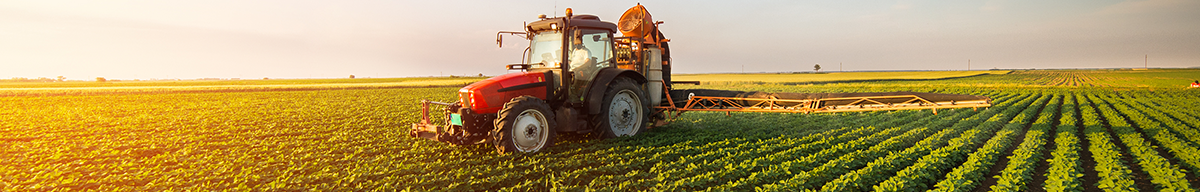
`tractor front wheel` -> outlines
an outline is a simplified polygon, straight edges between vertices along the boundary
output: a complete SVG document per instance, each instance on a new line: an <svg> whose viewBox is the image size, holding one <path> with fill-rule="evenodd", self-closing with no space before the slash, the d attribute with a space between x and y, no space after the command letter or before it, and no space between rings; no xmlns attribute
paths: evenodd
<svg viewBox="0 0 1200 192"><path fill-rule="evenodd" d="M604 96L604 102L601 106L601 112L597 117L597 122L601 123L598 128L603 138L612 138L626 136L633 136L644 131L648 121L648 102L642 91L639 87L632 79L626 78L618 78L610 83L608 88Z"/></svg>
<svg viewBox="0 0 1200 192"><path fill-rule="evenodd" d="M493 143L500 154L514 152L535 152L548 147L554 144L555 134L555 127L554 114L546 102L535 97L529 96L522 96L513 99L504 105L495 122L495 129L493 133Z"/></svg>

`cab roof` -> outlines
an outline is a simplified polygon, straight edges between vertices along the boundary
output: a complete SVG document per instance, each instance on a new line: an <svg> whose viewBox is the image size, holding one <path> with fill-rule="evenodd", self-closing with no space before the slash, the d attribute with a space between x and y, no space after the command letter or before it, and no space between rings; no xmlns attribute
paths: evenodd
<svg viewBox="0 0 1200 192"><path fill-rule="evenodd" d="M598 16L592 15L575 15L570 17L570 25L565 27L582 27L608 30L615 33L618 29L616 24L600 20ZM550 18L544 19L530 23L526 26L528 31L534 32L539 31L551 30L551 24L555 25L559 28L563 28L566 20L565 17L556 17L554 18Z"/></svg>

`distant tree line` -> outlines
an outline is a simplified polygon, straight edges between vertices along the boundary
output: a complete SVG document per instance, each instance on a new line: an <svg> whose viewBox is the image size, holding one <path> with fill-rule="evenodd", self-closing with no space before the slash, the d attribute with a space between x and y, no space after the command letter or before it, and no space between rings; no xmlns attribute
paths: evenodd
<svg viewBox="0 0 1200 192"><path fill-rule="evenodd" d="M59 76L56 78L50 78L42 77L34 78L14 77L8 80L0 79L0 82L61 82L66 80L63 76Z"/></svg>

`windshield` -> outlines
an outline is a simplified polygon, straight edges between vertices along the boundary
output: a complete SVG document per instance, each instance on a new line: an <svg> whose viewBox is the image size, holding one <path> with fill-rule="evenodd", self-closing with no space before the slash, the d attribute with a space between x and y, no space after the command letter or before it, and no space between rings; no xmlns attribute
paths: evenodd
<svg viewBox="0 0 1200 192"><path fill-rule="evenodd" d="M534 65L531 67L551 67L555 68L559 67L562 57L562 49L561 51L563 37L561 33L557 31L544 31L536 34L531 38L529 59L528 63Z"/></svg>

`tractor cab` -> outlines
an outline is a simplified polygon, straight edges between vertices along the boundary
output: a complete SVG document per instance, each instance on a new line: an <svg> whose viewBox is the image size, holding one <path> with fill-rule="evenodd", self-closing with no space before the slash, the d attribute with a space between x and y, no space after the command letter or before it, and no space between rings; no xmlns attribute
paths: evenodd
<svg viewBox="0 0 1200 192"><path fill-rule="evenodd" d="M510 65L509 69L520 69L525 66L525 72L546 73L553 81L553 87L568 87L568 89L561 89L551 88L555 90L562 90L547 96L555 100L559 100L569 103L581 103L593 80L600 70L617 66L613 58L613 35L618 27L613 23L601 21L596 15L573 15L569 14L565 17L546 18L541 16L539 21L528 24L525 33L530 42L523 64L514 64L522 67Z"/></svg>

